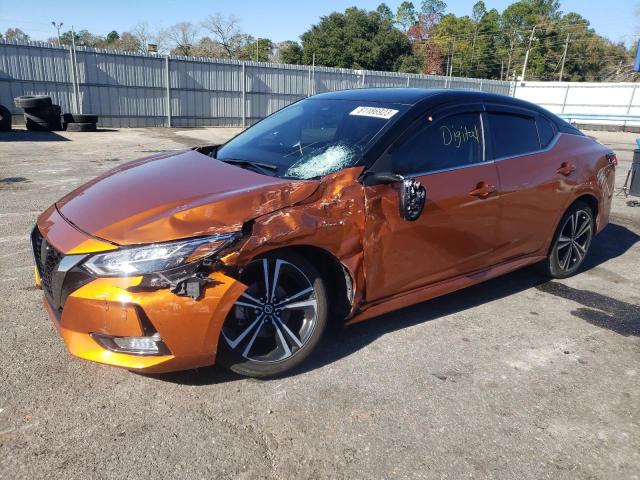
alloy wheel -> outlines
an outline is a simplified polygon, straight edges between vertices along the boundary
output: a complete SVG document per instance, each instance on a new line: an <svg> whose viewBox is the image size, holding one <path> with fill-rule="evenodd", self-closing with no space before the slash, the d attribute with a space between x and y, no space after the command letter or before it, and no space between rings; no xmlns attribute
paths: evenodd
<svg viewBox="0 0 640 480"><path fill-rule="evenodd" d="M253 362L266 363L283 361L293 356L308 342L316 327L318 315L318 304L312 283L302 270L286 260L275 258L263 258L250 263L243 272L242 280L248 287L236 302L222 330L223 337L229 347L244 358Z"/></svg>
<svg viewBox="0 0 640 480"><path fill-rule="evenodd" d="M587 252L593 235L591 215L586 211L582 209L578 209L567 218L561 230L557 240L555 252L559 268L564 272L568 272L575 269L582 263Z"/></svg>

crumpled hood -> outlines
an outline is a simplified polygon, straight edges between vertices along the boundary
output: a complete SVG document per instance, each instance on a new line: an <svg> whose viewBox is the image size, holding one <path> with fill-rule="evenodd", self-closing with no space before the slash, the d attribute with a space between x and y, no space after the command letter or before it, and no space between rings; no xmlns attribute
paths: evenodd
<svg viewBox="0 0 640 480"><path fill-rule="evenodd" d="M195 151L190 150L155 155L123 164L82 186L55 203L60 214L79 229L93 236L119 244L133 244L166 241L194 236L239 230L246 221L294 204L306 198L317 189L319 182L284 179L263 175L225 163Z"/></svg>

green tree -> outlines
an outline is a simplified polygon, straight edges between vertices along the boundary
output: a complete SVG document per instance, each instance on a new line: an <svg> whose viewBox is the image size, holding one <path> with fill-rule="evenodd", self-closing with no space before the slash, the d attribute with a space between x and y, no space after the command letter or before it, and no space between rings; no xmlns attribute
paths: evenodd
<svg viewBox="0 0 640 480"><path fill-rule="evenodd" d="M327 16L321 17L319 24L315 25L301 36L303 48L303 59L306 64L311 64L313 54L315 54L317 64L335 67L394 71L402 63L404 56L412 54L410 43L404 34L398 30L388 21L384 20L378 12L369 12L352 6L343 13L335 12Z"/></svg>
<svg viewBox="0 0 640 480"><path fill-rule="evenodd" d="M75 41L76 45L78 44L80 39L78 33L73 34L71 30L64 32L60 35L60 44L63 45L70 45L72 44L72 40Z"/></svg>
<svg viewBox="0 0 640 480"><path fill-rule="evenodd" d="M107 34L107 35L105 38L106 42L109 44L115 43L116 41L120 39L120 35L114 30Z"/></svg>
<svg viewBox="0 0 640 480"><path fill-rule="evenodd" d="M417 23L417 15L414 4L408 1L403 1L398 7L396 13L396 23L400 25L403 31L407 32L411 26Z"/></svg>
<svg viewBox="0 0 640 480"><path fill-rule="evenodd" d="M244 60L263 62L269 62L271 59L273 54L274 46L273 42L269 39L265 38L255 38L248 36L246 40L244 48L241 51L238 56L239 59Z"/></svg>
<svg viewBox="0 0 640 480"><path fill-rule="evenodd" d="M380 14L381 18L390 22L393 23L394 19L394 16L392 11L386 3L382 3L376 8L376 12Z"/></svg>
<svg viewBox="0 0 640 480"><path fill-rule="evenodd" d="M477 24L479 24L482 19L487 12L485 3L481 0L480 0L473 5L471 18Z"/></svg>
<svg viewBox="0 0 640 480"><path fill-rule="evenodd" d="M279 61L286 64L294 64L298 65L303 63L303 49L301 45L297 42L289 40L282 43L279 48L279 52L280 56Z"/></svg>

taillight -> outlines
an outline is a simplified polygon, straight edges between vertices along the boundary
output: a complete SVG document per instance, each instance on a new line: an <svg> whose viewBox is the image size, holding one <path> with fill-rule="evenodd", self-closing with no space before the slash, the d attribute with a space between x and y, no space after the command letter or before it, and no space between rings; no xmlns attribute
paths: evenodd
<svg viewBox="0 0 640 480"><path fill-rule="evenodd" d="M618 161L617 157L615 153L611 153L607 154L607 156L608 164L615 168L616 167L618 166Z"/></svg>

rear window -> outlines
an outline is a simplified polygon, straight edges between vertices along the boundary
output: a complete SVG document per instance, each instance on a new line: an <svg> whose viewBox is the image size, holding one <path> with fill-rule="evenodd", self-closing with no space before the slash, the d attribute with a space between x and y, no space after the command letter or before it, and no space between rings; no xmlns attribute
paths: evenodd
<svg viewBox="0 0 640 480"><path fill-rule="evenodd" d="M496 112L491 112L488 114L490 125L491 134L493 141L494 158L498 158L523 155L540 150L540 144L535 119L532 117L508 113Z"/></svg>
<svg viewBox="0 0 640 480"><path fill-rule="evenodd" d="M543 117L539 116L536 121L537 125L540 142L541 147L544 148L548 146L551 141L555 136L556 130L552 123L547 119Z"/></svg>

